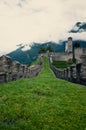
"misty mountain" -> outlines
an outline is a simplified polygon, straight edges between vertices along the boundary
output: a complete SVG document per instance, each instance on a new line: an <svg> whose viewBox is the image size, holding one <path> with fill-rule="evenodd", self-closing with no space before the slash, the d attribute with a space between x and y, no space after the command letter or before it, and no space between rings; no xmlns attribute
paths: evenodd
<svg viewBox="0 0 86 130"><path fill-rule="evenodd" d="M22 44L16 45L20 47L19 48L12 52L8 54L6 54L12 58L12 60L16 61L14 60L18 61L23 64L29 64L36 60L38 57L39 52L40 48L44 47L45 48L46 48L50 45L52 48L53 52L65 52L65 43L68 41L64 41L58 44L58 43L50 41L51 42L41 43L33 43L33 44L29 46L28 44L27 46L27 50L24 49L26 49L26 45ZM80 40L76 40L72 42L74 43L73 44L77 43L81 46L79 47L86 47L86 41Z"/></svg>
<svg viewBox="0 0 86 130"><path fill-rule="evenodd" d="M77 33L86 32L86 22L77 22L74 26L69 32L70 33Z"/></svg>
<svg viewBox="0 0 86 130"><path fill-rule="evenodd" d="M51 46L53 52L65 52L65 43L68 41L62 41L59 43L54 42L50 41L49 42L41 43L35 43L28 45L30 44L25 44L21 43L17 45L17 49L8 54L6 54L12 58L12 60L17 61L18 61L23 64L29 64L36 60L38 58L39 52L41 48L48 48L46 47ZM69 33L76 33L77 36L77 33L84 32L86 32L86 23L84 22L77 22L73 28ZM73 44L77 43L81 46L79 47L86 47L86 41L82 40L75 40L74 39Z"/></svg>
<svg viewBox="0 0 86 130"><path fill-rule="evenodd" d="M65 48L65 42L63 42L60 44L58 44L54 42L50 41L51 42L41 43L43 44L39 43L33 43L33 44L29 46L30 45L27 45L27 49L26 50L26 45L22 44L17 45L18 48L19 46L19 48L12 52L8 54L7 55L11 57L13 61L14 60L15 62L15 60L18 61L23 64L29 64L33 62L33 61L37 59L39 52L40 48L44 47L45 48L46 48L50 45L51 46L53 51L56 52L64 52Z"/></svg>

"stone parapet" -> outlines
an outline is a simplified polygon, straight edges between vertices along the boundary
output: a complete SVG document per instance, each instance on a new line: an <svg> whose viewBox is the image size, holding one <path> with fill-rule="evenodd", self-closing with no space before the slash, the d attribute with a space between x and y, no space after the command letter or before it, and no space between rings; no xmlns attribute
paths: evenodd
<svg viewBox="0 0 86 130"><path fill-rule="evenodd" d="M11 61L13 60L9 57L4 55L5 56L0 57L0 83L4 83L7 82L21 79L25 78L29 78L34 77L38 75L41 69L42 65L36 65L28 67L27 66L27 65L20 64L20 63L16 61Z"/></svg>

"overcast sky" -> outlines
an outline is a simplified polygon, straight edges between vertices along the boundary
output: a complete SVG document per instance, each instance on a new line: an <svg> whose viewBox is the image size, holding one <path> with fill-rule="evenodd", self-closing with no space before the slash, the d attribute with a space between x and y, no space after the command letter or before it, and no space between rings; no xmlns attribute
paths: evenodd
<svg viewBox="0 0 86 130"><path fill-rule="evenodd" d="M40 42L44 42L49 40L56 41L63 40L64 38L66 39L67 37L73 35L67 33L74 25L77 22L85 22L86 20L86 0L0 0L0 53L5 52L9 52L15 49L17 44L23 43ZM85 34L83 32L81 35L81 32L78 36L82 38L83 38ZM74 36L75 39L77 37L75 33Z"/></svg>

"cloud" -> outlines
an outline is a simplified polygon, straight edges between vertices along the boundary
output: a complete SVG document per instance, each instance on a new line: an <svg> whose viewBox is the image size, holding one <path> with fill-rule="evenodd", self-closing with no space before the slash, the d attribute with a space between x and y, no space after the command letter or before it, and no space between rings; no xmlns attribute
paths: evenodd
<svg viewBox="0 0 86 130"><path fill-rule="evenodd" d="M61 40L65 38L66 39L70 34L67 33L77 21L86 21L85 14L86 10L85 6L86 4L85 0L79 0L78 2L74 0L30 0L0 0L0 51L7 52L11 51L15 49L16 49L16 44L23 43L40 42L50 40L57 41L61 39ZM82 36L80 37L84 37L83 33ZM78 37L76 36L74 35L74 37Z"/></svg>

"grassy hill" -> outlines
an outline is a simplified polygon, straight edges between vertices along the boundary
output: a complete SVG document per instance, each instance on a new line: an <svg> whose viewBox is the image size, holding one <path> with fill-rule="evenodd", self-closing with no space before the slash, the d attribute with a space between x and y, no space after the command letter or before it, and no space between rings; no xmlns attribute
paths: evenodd
<svg viewBox="0 0 86 130"><path fill-rule="evenodd" d="M1 84L0 87L0 130L85 130L86 128L86 88L83 86L78 85L62 80L57 79L49 68L49 66L47 58L45 58L44 62L44 66L39 76L35 78L21 80L12 82L5 84Z"/></svg>

